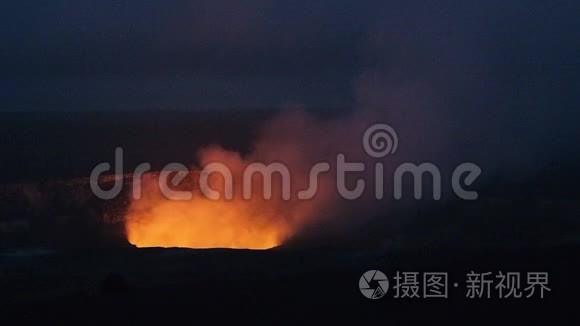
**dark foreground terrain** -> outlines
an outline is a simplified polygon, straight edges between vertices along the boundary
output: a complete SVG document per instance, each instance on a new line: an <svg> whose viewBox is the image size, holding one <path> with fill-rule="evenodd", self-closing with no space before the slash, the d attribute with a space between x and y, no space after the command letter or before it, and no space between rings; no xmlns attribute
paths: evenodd
<svg viewBox="0 0 580 326"><path fill-rule="evenodd" d="M550 249L530 250L463 251L439 249L406 251L376 251L309 249L276 249L264 251L233 250L141 249L126 249L60 252L36 250L2 252L0 263L0 300L3 320L18 322L68 321L110 323L126 322L132 324L180 320L189 325L201 320L214 323L226 320L238 322L248 319L274 323L291 322L311 323L318 320L322 324L332 321L340 322L394 324L407 321L421 321L425 324L437 324L441 319L464 325L489 321L497 324L558 321L571 322L578 313L573 311L577 304L580 247L559 247ZM521 289L525 288L527 272L549 272L549 290L541 300L538 292L531 298L498 299L494 281L491 290L491 298L467 298L467 273L472 272L521 272L522 280ZM394 277L396 272L448 272L448 298L394 298ZM359 279L364 272L372 269L382 270L390 280L390 287L385 296L376 300L366 299L359 290Z"/></svg>

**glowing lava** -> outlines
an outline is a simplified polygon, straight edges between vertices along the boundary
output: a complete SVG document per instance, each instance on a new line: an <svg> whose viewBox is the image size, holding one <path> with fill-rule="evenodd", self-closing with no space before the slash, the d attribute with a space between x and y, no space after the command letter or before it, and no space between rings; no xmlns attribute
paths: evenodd
<svg viewBox="0 0 580 326"><path fill-rule="evenodd" d="M152 182L151 185L145 185L143 198L132 201L126 219L125 227L128 241L138 247L176 247L199 248L232 248L265 249L271 248L281 244L289 236L290 228L283 216L279 216L275 205L262 199L250 200L235 199L227 200L211 200L194 193L194 199L184 201L172 200L163 197L154 189L156 182Z"/></svg>
<svg viewBox="0 0 580 326"><path fill-rule="evenodd" d="M234 248L265 249L274 247L280 244L288 233L288 227L282 218L278 218L247 203L239 202L212 201L199 198L189 202L182 202L172 201L158 202L148 207L139 207L138 201L132 206L126 222L126 231L129 242L139 247L177 247L200 248Z"/></svg>
<svg viewBox="0 0 580 326"><path fill-rule="evenodd" d="M311 167L322 161L330 161L346 148L357 148L360 152L359 140L352 137L346 140L341 136L347 133L344 121L322 123L303 112L290 112L277 117L265 124L253 146L253 151L244 157L238 152L225 150L217 146L204 147L197 153L199 166L193 170L218 162L226 166L233 176L233 198L213 200L203 195L198 187L199 174L194 173L177 188L193 191L193 198L188 200L170 200L160 194L158 178L151 176L142 181L142 198L131 200L125 223L128 241L139 247L238 248L263 249L275 247L295 236L306 226L336 215L344 213L336 191L336 178L329 172L318 177L318 187L313 198L302 201L294 195L289 199L282 199L283 179L278 175L272 177L272 198L264 199L264 178L257 177L252 179L251 200L241 198L243 177L246 167L257 162L282 162L291 174L291 193L295 194L300 190L309 189ZM208 181L212 189L224 195L224 179L218 176ZM348 124L358 128L368 125L367 119L348 118ZM263 176L268 170L264 168L260 171Z"/></svg>

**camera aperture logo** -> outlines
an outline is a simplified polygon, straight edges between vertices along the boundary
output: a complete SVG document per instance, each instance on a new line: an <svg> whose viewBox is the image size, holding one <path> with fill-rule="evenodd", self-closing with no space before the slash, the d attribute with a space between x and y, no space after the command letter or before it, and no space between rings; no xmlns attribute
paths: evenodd
<svg viewBox="0 0 580 326"><path fill-rule="evenodd" d="M378 270L369 270L362 275L359 280L359 288L361 292L366 298L371 299L379 299L383 297L388 290L389 286L389 282L387 276L382 272Z"/></svg>

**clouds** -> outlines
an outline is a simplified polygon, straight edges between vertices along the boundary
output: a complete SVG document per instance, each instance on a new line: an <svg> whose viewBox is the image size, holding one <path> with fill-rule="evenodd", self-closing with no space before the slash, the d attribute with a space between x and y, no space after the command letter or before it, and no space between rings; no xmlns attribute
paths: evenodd
<svg viewBox="0 0 580 326"><path fill-rule="evenodd" d="M553 4L496 1L488 2L385 3L381 1L224 1L104 1L86 0L77 2L55 1L41 5L15 2L2 4L1 53L2 110L44 109L43 103L51 109L114 109L167 108L277 106L288 101L301 102L309 106L352 106L362 90L359 84L375 73L391 89L434 87L434 96L477 97L477 105L511 101L526 91L540 97L540 90L562 85L565 96L575 92L579 28L574 15L576 4L570 0ZM516 93L508 91L515 85L522 88Z"/></svg>
<svg viewBox="0 0 580 326"><path fill-rule="evenodd" d="M69 4L63 0L39 6L14 3L6 5L4 25L0 32L4 42L0 64L3 72L0 81L3 90L0 110L85 110L122 109L127 110L159 108L190 109L198 107L273 107L288 101L300 101L322 106L344 106L348 101L348 91L356 64L358 35L365 29L366 21L356 19L356 12L340 5L265 1L234 2L230 1L160 2L154 1L81 1Z"/></svg>

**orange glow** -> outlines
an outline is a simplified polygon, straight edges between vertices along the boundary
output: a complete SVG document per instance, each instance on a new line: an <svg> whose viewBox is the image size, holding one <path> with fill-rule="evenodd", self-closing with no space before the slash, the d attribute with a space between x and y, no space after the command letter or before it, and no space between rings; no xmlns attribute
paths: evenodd
<svg viewBox="0 0 580 326"><path fill-rule="evenodd" d="M218 201L197 198L191 201L160 201L145 211L133 206L132 210L128 216L126 226L127 235L130 242L138 247L151 247L155 246L168 247L213 248L233 248L266 249L274 247L280 244L288 231L282 219L269 217L265 212L260 212L246 203Z"/></svg>
<svg viewBox="0 0 580 326"><path fill-rule="evenodd" d="M193 192L193 199L184 201L166 199L160 192L158 180L155 173L145 174L142 185L143 198L131 201L125 220L126 233L129 242L139 247L237 248L264 249L275 247L298 235L308 225L344 212L336 191L335 179L331 173L319 176L318 187L315 197L307 200L300 200L293 194L290 200L283 200L280 191L282 187L280 176L272 177L272 199L263 199L263 181L258 177L252 180L252 200L242 199L242 176L246 167L255 162L283 162L291 173L291 194L309 188L310 168L320 161L331 161L337 151L344 147L346 142L338 135L344 134L343 122L323 126L305 113L295 112L282 115L266 124L251 153L244 157L240 153L213 146L201 149L197 154L200 167L215 162L223 163L233 174L233 199L211 200L202 195L198 185L200 168L196 168L177 188ZM213 174L208 181L211 188L223 196L225 183L221 176ZM345 145L350 147L359 148L357 140L356 145Z"/></svg>
<svg viewBox="0 0 580 326"><path fill-rule="evenodd" d="M290 232L290 227L283 216L279 215L276 201L267 201L261 198L249 200L234 198L230 200L211 200L194 191L194 199L182 201L165 199L155 188L157 184L157 177L152 180L144 180L144 194L142 199L132 201L127 215L125 224L128 241L138 247L176 247L199 248L230 248L267 249L280 245L288 236Z"/></svg>

